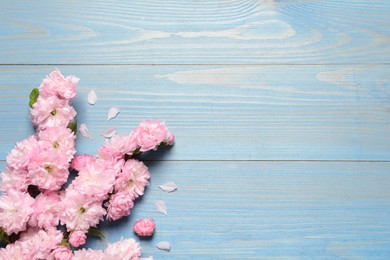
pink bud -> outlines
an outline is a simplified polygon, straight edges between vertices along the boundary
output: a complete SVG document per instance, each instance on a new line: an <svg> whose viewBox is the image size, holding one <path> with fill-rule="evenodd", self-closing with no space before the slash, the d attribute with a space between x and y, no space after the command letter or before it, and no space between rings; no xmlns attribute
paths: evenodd
<svg viewBox="0 0 390 260"><path fill-rule="evenodd" d="M81 245L85 244L86 240L86 236L84 232L82 231L73 231L72 233L71 231L69 238L69 242L72 246L77 247Z"/></svg>
<svg viewBox="0 0 390 260"><path fill-rule="evenodd" d="M144 237L152 236L154 232L155 228L155 221L154 223L153 219L150 219L146 218L148 219L141 219L136 222L133 226L133 229L135 233L139 236Z"/></svg>

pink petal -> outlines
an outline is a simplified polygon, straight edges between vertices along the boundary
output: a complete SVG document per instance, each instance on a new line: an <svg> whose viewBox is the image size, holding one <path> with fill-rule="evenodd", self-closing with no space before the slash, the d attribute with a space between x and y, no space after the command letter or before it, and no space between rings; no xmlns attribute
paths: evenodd
<svg viewBox="0 0 390 260"><path fill-rule="evenodd" d="M90 136L89 131L86 125L87 124L81 124L79 128L80 133L85 137L90 138L92 141L92 137Z"/></svg>
<svg viewBox="0 0 390 260"><path fill-rule="evenodd" d="M88 94L88 103L92 105L94 105L97 101L97 96L94 90L91 90Z"/></svg>
<svg viewBox="0 0 390 260"><path fill-rule="evenodd" d="M107 120L110 120L116 117L120 111L119 107L112 107L111 109L110 107L110 111L109 109Z"/></svg>
<svg viewBox="0 0 390 260"><path fill-rule="evenodd" d="M161 213L165 214L167 217L167 209L165 204L164 201L160 200L156 200L158 201L155 201L155 209Z"/></svg>
<svg viewBox="0 0 390 260"><path fill-rule="evenodd" d="M100 134L106 138L110 138L114 136L115 134L116 136L117 131L118 130L114 128L110 128L105 131Z"/></svg>
<svg viewBox="0 0 390 260"><path fill-rule="evenodd" d="M171 248L171 246L169 242L165 241L160 241L162 242L159 242L156 246L158 249L163 250L169 251Z"/></svg>
<svg viewBox="0 0 390 260"><path fill-rule="evenodd" d="M172 192L176 190L177 188L176 184L173 182L168 182L164 184L159 186L159 189L160 187L163 191L168 192Z"/></svg>

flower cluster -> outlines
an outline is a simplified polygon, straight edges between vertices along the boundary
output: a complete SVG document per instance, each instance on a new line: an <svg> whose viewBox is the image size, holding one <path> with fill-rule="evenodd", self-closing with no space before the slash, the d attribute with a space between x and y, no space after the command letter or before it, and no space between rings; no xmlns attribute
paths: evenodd
<svg viewBox="0 0 390 260"><path fill-rule="evenodd" d="M79 79L73 76L65 77L57 69L43 80L39 90L35 89L30 97L31 119L36 129L36 134L18 143L7 157L7 165L2 174L0 205L0 232L2 236L14 236L16 240L0 250L0 259L140 259L140 245L133 239L124 239L107 247L105 251L96 251L89 249L70 250L85 244L88 232L103 220L116 220L129 215L136 199L144 194L145 188L149 183L150 174L147 167L133 156L151 150L155 150L162 144L173 145L174 136L161 121L154 120L141 122L137 128L127 136L114 135L111 140L99 149L96 156L85 154L76 156L75 143L76 136L74 127L76 112L72 105L72 100L76 95L76 86ZM70 168L78 174L71 183L67 185Z"/></svg>

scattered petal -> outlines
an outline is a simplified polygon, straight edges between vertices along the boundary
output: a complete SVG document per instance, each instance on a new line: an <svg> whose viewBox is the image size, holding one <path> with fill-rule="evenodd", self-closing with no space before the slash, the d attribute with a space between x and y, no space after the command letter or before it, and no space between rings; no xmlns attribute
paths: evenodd
<svg viewBox="0 0 390 260"><path fill-rule="evenodd" d="M176 190L177 188L176 184L173 182L168 182L164 184L159 186L159 189L160 187L163 191L168 192L172 192Z"/></svg>
<svg viewBox="0 0 390 260"><path fill-rule="evenodd" d="M115 134L116 136L117 131L118 130L114 128L110 128L105 131L100 134L106 138L110 138L114 136Z"/></svg>
<svg viewBox="0 0 390 260"><path fill-rule="evenodd" d="M89 133L89 131L86 125L87 124L81 124L79 128L79 132L85 137L90 138L92 141L92 138Z"/></svg>
<svg viewBox="0 0 390 260"><path fill-rule="evenodd" d="M153 256L150 256L146 258L141 258L141 260L154 260Z"/></svg>
<svg viewBox="0 0 390 260"><path fill-rule="evenodd" d="M163 250L169 251L171 248L171 246L169 242L165 241L160 241L162 242L159 242L156 246L158 249Z"/></svg>
<svg viewBox="0 0 390 260"><path fill-rule="evenodd" d="M155 209L160 212L166 215L167 217L167 209L165 204L164 201L160 200L156 200L158 201L155 201Z"/></svg>
<svg viewBox="0 0 390 260"><path fill-rule="evenodd" d="M110 107L110 111L109 109L107 120L110 120L116 117L120 111L119 107L112 107L111 109Z"/></svg>
<svg viewBox="0 0 390 260"><path fill-rule="evenodd" d="M88 103L92 105L94 105L97 101L97 96L94 90L91 90L88 94Z"/></svg>

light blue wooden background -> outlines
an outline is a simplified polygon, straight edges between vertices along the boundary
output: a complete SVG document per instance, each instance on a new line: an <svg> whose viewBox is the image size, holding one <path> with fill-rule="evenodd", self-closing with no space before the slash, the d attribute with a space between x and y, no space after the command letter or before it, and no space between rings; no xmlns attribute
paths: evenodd
<svg viewBox="0 0 390 260"><path fill-rule="evenodd" d="M5 158L16 142L33 133L28 117L27 99L31 89L38 86L45 75L58 66L65 75L73 74L81 78L76 105L79 123L87 123L94 141L82 137L78 139L78 153L93 153L104 141L101 132L109 127L117 127L121 135L130 132L140 120L157 118L166 122L176 135L177 141L173 148L144 156L152 174L151 184L127 220L102 227L107 236L106 241L91 240L89 246L100 249L122 237L134 237L131 226L138 218L151 217L157 221L157 231L153 239L140 241L145 256L152 255L158 259L390 259L390 1L339 0L335 1L315 0L234 0L181 1L175 0L127 1L42 1L2 0L0 6L0 167L5 167ZM157 186L167 181L175 181L180 188L172 194L163 193ZM153 201L163 199L168 207L168 217L154 211ZM115 105L123 110L116 119L106 122L108 108ZM94 88L100 99L94 107L87 104L86 94ZM159 251L154 245L161 240L169 241L173 247L170 252Z"/></svg>

